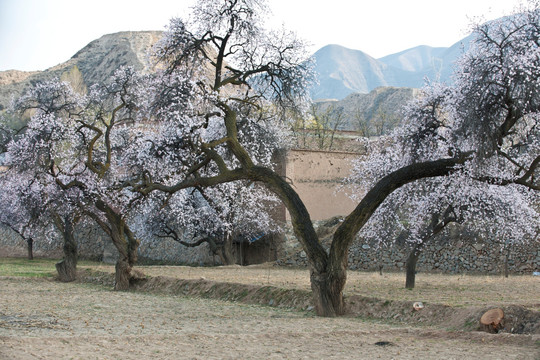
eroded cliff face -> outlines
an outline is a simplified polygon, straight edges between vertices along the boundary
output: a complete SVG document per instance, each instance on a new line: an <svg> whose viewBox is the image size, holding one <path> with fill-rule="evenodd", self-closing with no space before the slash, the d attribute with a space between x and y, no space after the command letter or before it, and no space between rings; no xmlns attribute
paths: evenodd
<svg viewBox="0 0 540 360"><path fill-rule="evenodd" d="M146 31L144 32L123 32L106 35L92 42L78 52L65 64L72 63L77 66L80 70L84 80L87 85L106 81L120 66L132 66L139 71L147 72L151 70L150 61L147 55L152 46L160 39L162 32L154 31Z"/></svg>
<svg viewBox="0 0 540 360"><path fill-rule="evenodd" d="M105 35L98 39L91 42L67 61L43 71L31 72L26 72L11 70L0 72L0 110L7 108L13 98L20 96L28 87L41 81L56 78L70 82L77 91L84 93L88 87L95 83L104 82L121 66L132 66L137 70L145 72L151 71L150 61L147 54L153 45L160 39L162 32L158 31L141 31L139 32L122 32Z"/></svg>
<svg viewBox="0 0 540 360"><path fill-rule="evenodd" d="M25 80L29 77L38 73L40 72L38 71L29 72L27 71L12 70L8 70L6 71L1 71L0 74L0 86L4 86L13 84L21 82Z"/></svg>

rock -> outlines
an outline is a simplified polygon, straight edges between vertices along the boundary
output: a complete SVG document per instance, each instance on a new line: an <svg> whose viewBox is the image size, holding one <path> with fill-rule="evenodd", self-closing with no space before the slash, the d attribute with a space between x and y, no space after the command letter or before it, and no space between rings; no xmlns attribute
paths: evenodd
<svg viewBox="0 0 540 360"><path fill-rule="evenodd" d="M477 250L478 251L482 250L484 246L485 245L481 244L476 243L478 244L473 244L473 248Z"/></svg>

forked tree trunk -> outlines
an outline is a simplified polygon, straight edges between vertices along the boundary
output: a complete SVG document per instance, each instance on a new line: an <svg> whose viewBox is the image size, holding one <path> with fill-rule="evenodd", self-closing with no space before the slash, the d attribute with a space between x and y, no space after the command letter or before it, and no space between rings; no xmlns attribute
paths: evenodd
<svg viewBox="0 0 540 360"><path fill-rule="evenodd" d="M343 272L339 275L328 273L320 273L311 269L310 272L311 287L312 291L315 310L318 315L328 317L335 317L345 314L345 304L343 296L343 290L346 280L346 272Z"/></svg>
<svg viewBox="0 0 540 360"><path fill-rule="evenodd" d="M313 304L317 314L321 316L334 317L344 314L345 310L343 298L343 290L346 280L346 260L341 262L342 257L333 263L339 266L330 267L330 258L327 252L320 242L314 228L310 217L305 206L299 196L285 180L270 169L262 168L252 168L249 173L249 179L261 181L282 200L289 212L296 238L300 241L308 258L310 270L311 287L313 296Z"/></svg>
<svg viewBox="0 0 540 360"><path fill-rule="evenodd" d="M78 258L77 251L77 244L74 236L73 221L67 216L63 219L62 229L61 227L64 242L63 247L63 252L64 258L59 262L55 264L59 280L63 282L70 282L76 280L77 272L77 262ZM61 220L58 216L57 221Z"/></svg>
<svg viewBox="0 0 540 360"><path fill-rule="evenodd" d="M321 244L314 229L308 211L296 192L284 178L267 168L254 166L245 150L236 141L236 114L224 105L226 116L225 121L230 138L229 147L244 167L241 171L231 173L228 181L247 179L262 182L282 200L290 215L295 235L306 253L310 264L311 285L314 303L317 314L323 316L337 316L345 313L345 306L343 297L348 261L348 251L356 235L383 201L395 190L406 184L419 179L446 175L454 171L456 165L464 162L469 154L464 154L457 158L444 159L409 165L393 172L378 181L357 206L344 220L335 232L329 253Z"/></svg>

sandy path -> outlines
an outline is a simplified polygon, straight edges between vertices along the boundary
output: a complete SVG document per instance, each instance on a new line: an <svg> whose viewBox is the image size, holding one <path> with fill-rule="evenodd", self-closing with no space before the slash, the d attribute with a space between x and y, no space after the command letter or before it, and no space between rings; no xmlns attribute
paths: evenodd
<svg viewBox="0 0 540 360"><path fill-rule="evenodd" d="M43 279L0 278L0 359L271 359L475 359L488 357L492 359L540 359L539 336L493 335L481 333L450 333L435 329L394 327L350 318L331 319L314 317L311 313L295 312L273 308L164 295L136 293L118 293L95 285L65 284ZM387 346L374 345L378 341L392 342Z"/></svg>

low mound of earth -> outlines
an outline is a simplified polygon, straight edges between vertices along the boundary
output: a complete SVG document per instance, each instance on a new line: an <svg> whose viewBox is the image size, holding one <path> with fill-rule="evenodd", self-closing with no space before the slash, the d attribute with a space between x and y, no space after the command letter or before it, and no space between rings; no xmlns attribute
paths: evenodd
<svg viewBox="0 0 540 360"><path fill-rule="evenodd" d="M241 283L212 281L202 277L195 279L182 279L164 276L147 276L134 282L133 291L180 295L210 299L214 299L292 309L302 311L313 311L310 291L306 289L284 288L269 285L265 286ZM350 295L345 298L347 306L347 317L356 317L389 323L416 326L427 326L456 331L475 331L480 329L479 318L492 307L471 306L459 307L438 304L424 303L423 309L417 310L413 307L414 301L407 301L387 300L357 295ZM520 305L506 305L501 307L505 313L504 326L499 333L518 334L540 334L540 312L532 310ZM114 278L113 273L86 269L79 272L79 281L104 285L113 286Z"/></svg>
<svg viewBox="0 0 540 360"><path fill-rule="evenodd" d="M249 305L238 301L225 301L182 295L199 289L209 295L232 299L248 289L245 299L256 293L270 292L274 289L249 288L211 282L199 278L187 283L179 283L161 278L138 284L149 291L112 292L112 275L88 272L82 270L81 283L62 283L49 277L0 276L0 359L26 360L40 359L188 359L357 359L494 359L537 360L539 354L540 336L536 334L491 334L480 332L452 331L442 328L401 324L391 324L353 316L334 318L316 317L312 311L297 311L283 306L287 300L301 308L306 305L299 301L308 298L305 289L297 293L272 292L274 306Z"/></svg>

